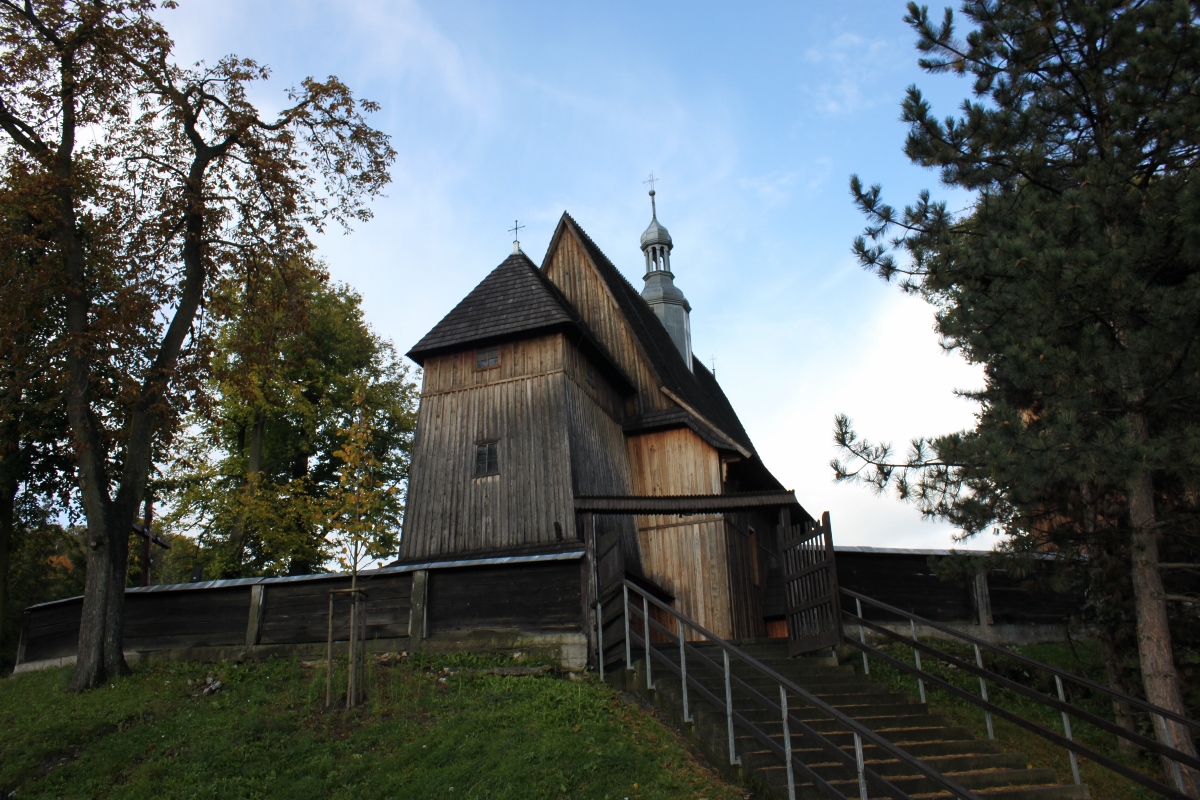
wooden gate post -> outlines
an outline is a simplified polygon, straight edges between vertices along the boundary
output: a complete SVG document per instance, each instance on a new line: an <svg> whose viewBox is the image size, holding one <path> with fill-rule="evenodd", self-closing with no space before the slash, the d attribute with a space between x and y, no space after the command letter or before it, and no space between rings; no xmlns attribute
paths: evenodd
<svg viewBox="0 0 1200 800"><path fill-rule="evenodd" d="M250 587L251 594L245 643L247 647L256 646L259 642L265 602L265 584L255 584Z"/></svg>
<svg viewBox="0 0 1200 800"><path fill-rule="evenodd" d="M582 619L588 642L589 662L597 650L598 644L597 617L595 612L598 590L598 581L596 573L596 541L595 514L588 512L578 514L577 528L582 534L585 547L585 556L581 563ZM598 670L601 653L597 658L596 666Z"/></svg>
<svg viewBox="0 0 1200 800"><path fill-rule="evenodd" d="M428 606L428 570L415 570L413 574L410 600L411 604L408 633L410 640L410 649L415 650L422 646L428 634L427 610Z"/></svg>

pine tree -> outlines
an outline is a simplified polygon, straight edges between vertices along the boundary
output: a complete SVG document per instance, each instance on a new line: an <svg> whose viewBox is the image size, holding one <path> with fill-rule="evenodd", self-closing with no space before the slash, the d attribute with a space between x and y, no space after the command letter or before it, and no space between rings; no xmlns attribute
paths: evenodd
<svg viewBox="0 0 1200 800"><path fill-rule="evenodd" d="M906 19L917 35L923 70L970 76L974 98L964 102L958 116L939 120L917 87L909 88L902 115L910 127L904 152L914 163L939 170L942 183L974 192L972 207L954 214L926 192L901 212L882 202L880 188L851 179L851 191L870 224L853 246L863 266L933 304L943 345L986 369L974 429L915 443L906 459L893 460L890 447L861 440L842 416L834 432L846 460L833 463L837 478L863 480L917 502L926 513L951 520L969 534L999 526L1020 545L1101 556L1126 552L1146 699L1179 713L1186 713L1172 649L1168 604L1196 603L1187 597L1168 598L1159 565L1161 546L1193 549L1200 473L1200 184L1196 170L1200 146L1200 3L1162 1L1069 3L968 0L962 8L973 29L960 40L952 11L934 25L925 8L910 4ZM1157 731L1186 752L1196 752L1185 727ZM1196 776L1190 774L1188 792L1197 797Z"/></svg>

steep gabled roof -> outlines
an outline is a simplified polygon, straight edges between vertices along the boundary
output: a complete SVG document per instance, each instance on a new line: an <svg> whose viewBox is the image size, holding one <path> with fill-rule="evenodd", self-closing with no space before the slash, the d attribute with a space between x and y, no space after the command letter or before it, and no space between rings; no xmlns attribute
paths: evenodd
<svg viewBox="0 0 1200 800"><path fill-rule="evenodd" d="M688 369L678 349L653 311L637 291L568 213L564 212L549 248L542 269L544 273L557 242L565 229L569 228L583 245L615 300L620 310L664 387L703 418L701 421L717 427L719 432L745 450L754 453L754 447L728 400L711 374L697 359L693 358L693 370Z"/></svg>
<svg viewBox="0 0 1200 800"><path fill-rule="evenodd" d="M461 349L472 344L503 340L542 331L577 327L577 315L559 292L524 253L518 252L511 255L490 273L453 309L406 354L419 365L430 355Z"/></svg>

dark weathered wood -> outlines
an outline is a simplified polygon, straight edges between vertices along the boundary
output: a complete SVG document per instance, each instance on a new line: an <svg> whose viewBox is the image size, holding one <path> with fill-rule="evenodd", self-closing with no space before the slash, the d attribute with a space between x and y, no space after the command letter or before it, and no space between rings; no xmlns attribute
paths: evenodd
<svg viewBox="0 0 1200 800"><path fill-rule="evenodd" d="M350 577L341 577L337 579L270 585L260 635L260 644L317 643L327 641L329 592L350 589ZM409 636L412 573L393 573L388 575L360 577L358 586L369 594L366 602L367 638L395 639ZM335 596L334 635L336 640L346 640L350 631L350 600Z"/></svg>
<svg viewBox="0 0 1200 800"><path fill-rule="evenodd" d="M246 639L247 646L257 645L261 628L265 586L261 584L251 585L251 598L247 624Z"/></svg>
<svg viewBox="0 0 1200 800"><path fill-rule="evenodd" d="M430 571L427 619L430 634L452 630L500 628L516 628L528 630L580 630L582 626L581 613L582 596L579 563L575 561L556 561Z"/></svg>
<svg viewBox="0 0 1200 800"><path fill-rule="evenodd" d="M1084 603L1084 598L1076 592L1051 592L1042 588L1048 581L1033 575L1023 578L1016 578L1002 570L990 570L987 576L987 586L993 624L1028 624L1061 625L1078 614ZM1050 570L1055 567L1053 562L1047 561L1034 569Z"/></svg>
<svg viewBox="0 0 1200 800"><path fill-rule="evenodd" d="M411 608L408 634L411 640L418 641L427 638L427 604L428 570L418 570L413 573L411 595Z"/></svg>
<svg viewBox="0 0 1200 800"><path fill-rule="evenodd" d="M788 625L789 653L793 656L837 645L842 642L842 625L836 569L829 513L825 512L820 523L815 525L807 521L788 530L789 536L783 554L783 564L786 604L785 613Z"/></svg>
<svg viewBox="0 0 1200 800"><path fill-rule="evenodd" d="M798 504L793 491L769 491L728 494L667 496L612 497L583 496L575 498L575 510L612 514L693 514L726 512Z"/></svg>
<svg viewBox="0 0 1200 800"><path fill-rule="evenodd" d="M594 515L582 514L579 522L585 547L585 555L580 564L581 608L581 618L588 641L588 661L594 665L593 656L598 653L598 627L601 623L597 613L596 604L599 599L599 582L597 556L597 538Z"/></svg>
<svg viewBox="0 0 1200 800"><path fill-rule="evenodd" d="M973 621L971 590L966 584L942 581L933 572L929 565L929 556L921 554L841 551L837 557L839 583L843 586L936 621ZM903 621L877 609L863 607L866 618L876 621Z"/></svg>
<svg viewBox="0 0 1200 800"><path fill-rule="evenodd" d="M28 639L30 612L26 610L22 613L20 633L17 652L16 661L19 664L25 662L25 656Z"/></svg>
<svg viewBox="0 0 1200 800"><path fill-rule="evenodd" d="M558 546L574 518L572 474L568 435L566 378L563 363L564 337L556 335L515 343L501 354L501 363L494 372L505 377L476 384L462 353L429 359L419 413L401 552L402 559L413 560L527 548L532 545ZM500 473L481 477L475 476L474 448L479 441L497 442Z"/></svg>

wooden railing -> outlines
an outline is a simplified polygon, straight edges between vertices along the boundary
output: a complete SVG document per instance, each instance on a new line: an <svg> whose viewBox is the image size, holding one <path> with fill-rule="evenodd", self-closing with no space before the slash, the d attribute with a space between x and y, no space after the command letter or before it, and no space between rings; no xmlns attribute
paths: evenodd
<svg viewBox="0 0 1200 800"><path fill-rule="evenodd" d="M847 636L845 642L862 652L864 672L870 673L869 656L917 679L922 702L925 698L925 684L937 687L984 710L989 738L995 738L993 714L1068 750L1075 784L1082 783L1077 758L1081 756L1162 796L1178 800L1189 800L1183 773L1184 767L1200 770L1200 759L1175 748L1168 719L1191 731L1200 731L1200 722L1112 689L1102 684L1033 659L845 588L841 593L854 601L856 613L849 612L843 603L843 620L859 626L859 640ZM1167 760L1172 787L1079 743L1072 734L1071 718L1088 723ZM1064 682L1131 705L1149 714L1168 743L1163 744L1070 703L1064 691ZM1062 713L1064 732L1059 734L996 704L988 696L988 684L1006 688L1045 707ZM1024 668L1053 676L1059 697L1053 697L985 668L982 654L985 650L1021 664ZM935 658L965 673L977 676L980 688L978 696L922 669L921 655ZM972 647L976 656L973 663L918 640L917 626L923 626ZM863 603L910 621L911 638L864 618ZM867 643L866 630L913 649L915 664L909 664Z"/></svg>

